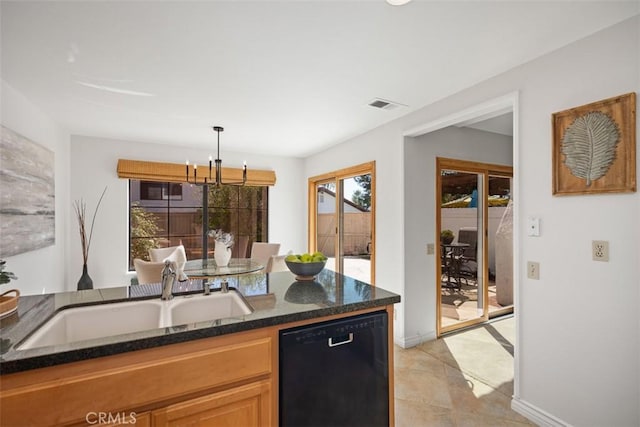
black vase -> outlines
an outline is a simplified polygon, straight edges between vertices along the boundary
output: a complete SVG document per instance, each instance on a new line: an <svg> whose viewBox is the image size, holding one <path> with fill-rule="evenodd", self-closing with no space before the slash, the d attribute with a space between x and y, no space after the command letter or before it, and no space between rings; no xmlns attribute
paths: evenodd
<svg viewBox="0 0 640 427"><path fill-rule="evenodd" d="M87 265L83 263L83 273L81 277L78 282L77 287L78 290L84 290L93 289L93 282L87 271Z"/></svg>

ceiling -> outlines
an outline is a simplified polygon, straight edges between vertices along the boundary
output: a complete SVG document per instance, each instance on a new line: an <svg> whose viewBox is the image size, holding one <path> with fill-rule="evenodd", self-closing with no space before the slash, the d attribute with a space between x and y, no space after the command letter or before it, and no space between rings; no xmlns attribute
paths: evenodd
<svg viewBox="0 0 640 427"><path fill-rule="evenodd" d="M462 122L456 125L458 127L465 127L508 136L513 136L513 113L509 111L509 113L493 115L489 117L485 116Z"/></svg>
<svg viewBox="0 0 640 427"><path fill-rule="evenodd" d="M214 124L226 127L221 139L221 151L236 151L303 157L339 143L639 13L639 2L555 1L458 1L440 2L416 0L402 7L391 6L383 0L341 1L225 1L47 2L18 1L1 3L1 77L72 134L195 147L212 147L215 141ZM367 105L376 97L402 104L394 109L377 109Z"/></svg>

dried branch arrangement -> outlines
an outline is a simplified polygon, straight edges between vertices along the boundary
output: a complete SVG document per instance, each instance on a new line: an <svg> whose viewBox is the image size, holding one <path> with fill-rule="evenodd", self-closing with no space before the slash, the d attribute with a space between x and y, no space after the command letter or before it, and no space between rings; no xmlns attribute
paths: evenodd
<svg viewBox="0 0 640 427"><path fill-rule="evenodd" d="M81 241L83 260L83 264L86 265L88 261L89 252L96 215L102 200L108 187L105 187L95 209L91 223L88 236L86 231L86 204L83 199L74 201L74 208L78 222Z"/></svg>

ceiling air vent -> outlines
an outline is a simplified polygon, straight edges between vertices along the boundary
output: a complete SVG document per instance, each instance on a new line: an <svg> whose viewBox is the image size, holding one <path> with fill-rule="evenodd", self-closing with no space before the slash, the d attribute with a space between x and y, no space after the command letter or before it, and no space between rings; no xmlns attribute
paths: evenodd
<svg viewBox="0 0 640 427"><path fill-rule="evenodd" d="M402 104L387 100L379 98L375 98L369 102L368 105L375 108L386 110L391 110L404 105Z"/></svg>

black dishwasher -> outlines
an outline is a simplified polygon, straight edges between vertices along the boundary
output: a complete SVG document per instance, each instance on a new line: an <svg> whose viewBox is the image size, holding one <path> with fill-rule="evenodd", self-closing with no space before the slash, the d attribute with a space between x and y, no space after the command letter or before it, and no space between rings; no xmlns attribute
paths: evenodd
<svg viewBox="0 0 640 427"><path fill-rule="evenodd" d="M318 427L339 426L389 426L389 394L387 312L382 311L280 331L279 345L280 355L280 392L279 405L280 425L285 427L314 426Z"/></svg>

